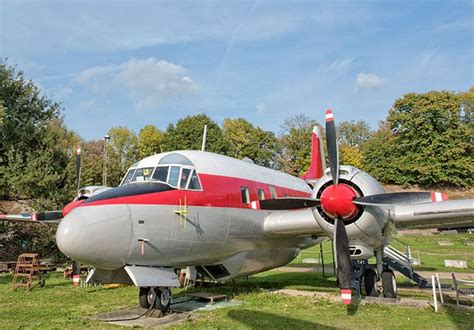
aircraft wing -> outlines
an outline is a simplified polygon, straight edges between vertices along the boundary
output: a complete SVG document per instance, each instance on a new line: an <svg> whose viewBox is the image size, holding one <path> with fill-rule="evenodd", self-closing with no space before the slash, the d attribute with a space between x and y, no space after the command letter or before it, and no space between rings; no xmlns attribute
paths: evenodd
<svg viewBox="0 0 474 330"><path fill-rule="evenodd" d="M50 223L55 224L59 223L62 219L63 215L61 211L47 211L45 212L29 214L0 214L0 221L20 222L39 223Z"/></svg>
<svg viewBox="0 0 474 330"><path fill-rule="evenodd" d="M397 229L436 228L449 228L474 226L474 199L465 199L461 200L450 200L434 203L430 203L410 205L396 205L388 211L390 219L394 221Z"/></svg>

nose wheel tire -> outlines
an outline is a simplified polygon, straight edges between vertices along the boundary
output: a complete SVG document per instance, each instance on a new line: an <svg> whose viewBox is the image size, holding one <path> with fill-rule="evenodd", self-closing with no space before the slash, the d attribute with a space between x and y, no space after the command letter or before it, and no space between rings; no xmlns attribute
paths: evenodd
<svg viewBox="0 0 474 330"><path fill-rule="evenodd" d="M140 307L147 309L151 307L154 303L155 308L165 313L169 308L171 301L172 294L170 288L166 287L157 287L155 288L141 287L139 293L139 299Z"/></svg>
<svg viewBox="0 0 474 330"><path fill-rule="evenodd" d="M169 309L171 301L172 294L170 288L166 287L160 287L158 288L157 289L157 298L155 303L155 307L159 310L163 312L165 312Z"/></svg>
<svg viewBox="0 0 474 330"><path fill-rule="evenodd" d="M389 298L397 298L397 289L396 280L393 271L389 270L386 270L382 272L382 285L384 296L384 297Z"/></svg>
<svg viewBox="0 0 474 330"><path fill-rule="evenodd" d="M150 308L150 307L155 300L156 294L153 288L144 287L140 287L139 294L139 301L140 307L147 309Z"/></svg>
<svg viewBox="0 0 474 330"><path fill-rule="evenodd" d="M374 297L378 296L377 287L376 285L377 277L375 270L370 268L365 270L363 277L364 281L364 285L366 296L370 296Z"/></svg>

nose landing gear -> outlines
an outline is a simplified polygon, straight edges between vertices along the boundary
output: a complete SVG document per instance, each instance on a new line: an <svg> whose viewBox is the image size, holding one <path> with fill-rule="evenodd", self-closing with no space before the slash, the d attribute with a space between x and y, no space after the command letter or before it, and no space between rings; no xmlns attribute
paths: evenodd
<svg viewBox="0 0 474 330"><path fill-rule="evenodd" d="M146 309L151 308L155 308L159 310L164 313L168 311L170 306L172 295L171 291L169 287L140 287L139 296L139 302L141 307Z"/></svg>

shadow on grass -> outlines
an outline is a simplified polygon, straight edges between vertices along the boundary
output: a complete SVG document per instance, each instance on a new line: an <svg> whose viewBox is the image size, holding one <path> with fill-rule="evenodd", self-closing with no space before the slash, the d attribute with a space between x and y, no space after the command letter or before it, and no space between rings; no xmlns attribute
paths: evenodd
<svg viewBox="0 0 474 330"><path fill-rule="evenodd" d="M209 292L213 292L226 294L232 296L242 293L246 293L259 292L268 289L295 289L309 291L332 292L336 292L337 288L336 283L334 278L323 278L321 274L306 272L284 273L278 272L266 272L256 276L252 276L247 279L240 279L224 284L213 284L210 286L197 286L197 288L185 290L179 293L178 296L192 292L201 291L205 290Z"/></svg>
<svg viewBox="0 0 474 330"><path fill-rule="evenodd" d="M335 328L319 324L319 323L287 317L276 314L243 309L245 310L232 310L227 313L227 316L232 319L239 322L243 325L252 329L263 328L276 328L313 329L335 329Z"/></svg>

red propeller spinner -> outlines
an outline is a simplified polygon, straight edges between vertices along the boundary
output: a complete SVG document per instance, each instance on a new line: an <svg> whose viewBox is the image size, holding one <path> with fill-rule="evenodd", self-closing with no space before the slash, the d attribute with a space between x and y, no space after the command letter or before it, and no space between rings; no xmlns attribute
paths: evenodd
<svg viewBox="0 0 474 330"><path fill-rule="evenodd" d="M320 197L320 202L323 209L327 214L334 218L341 218L344 220L350 220L357 215L358 211L358 207L353 203L353 199L357 197L357 192L351 187L345 184L341 183L337 185L332 185L326 188L322 193Z"/></svg>

